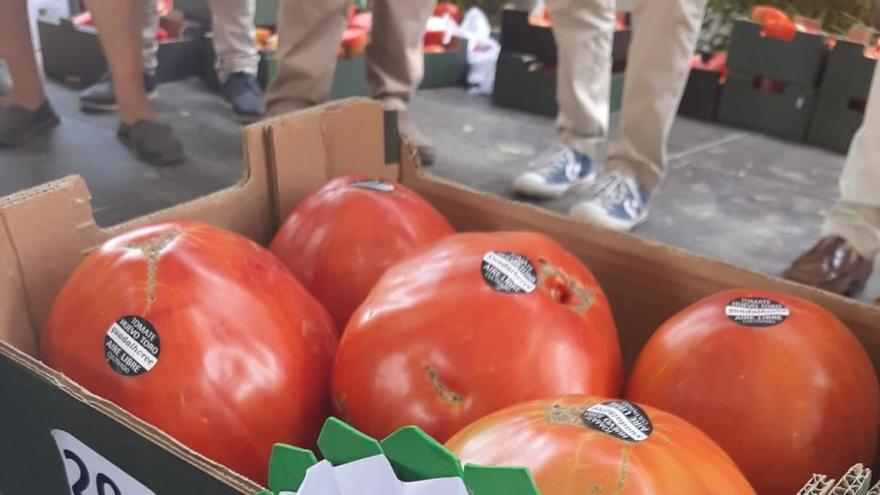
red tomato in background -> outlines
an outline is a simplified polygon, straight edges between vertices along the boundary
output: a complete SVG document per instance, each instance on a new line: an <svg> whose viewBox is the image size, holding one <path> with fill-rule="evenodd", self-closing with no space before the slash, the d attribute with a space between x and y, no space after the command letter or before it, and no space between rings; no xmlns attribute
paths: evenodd
<svg viewBox="0 0 880 495"><path fill-rule="evenodd" d="M750 13L750 17L754 22L763 23L772 20L791 20L789 16L782 10L776 7L761 5L753 7Z"/></svg>
<svg viewBox="0 0 880 495"><path fill-rule="evenodd" d="M768 37L785 41L793 41L795 38L798 30L794 23L789 20L769 20L763 24L763 34Z"/></svg>
<svg viewBox="0 0 880 495"><path fill-rule="evenodd" d="M442 53L446 51L446 48L442 45L428 45L424 47L424 53L429 54L431 54Z"/></svg>
<svg viewBox="0 0 880 495"><path fill-rule="evenodd" d="M372 12L361 12L354 15L350 20L348 26L350 28L356 28L361 29L366 31L370 31L372 27Z"/></svg>
<svg viewBox="0 0 880 495"><path fill-rule="evenodd" d="M369 41L369 31L359 28L348 28L343 32L342 45L346 58L354 58L363 54Z"/></svg>
<svg viewBox="0 0 880 495"><path fill-rule="evenodd" d="M379 439L403 426L414 424L442 442L467 424L487 414L527 400L570 393L619 395L622 382L622 366L617 334L606 296L591 273L574 257L550 238L534 233L457 233L394 265L379 280L365 301L352 316L340 343L333 370L333 399L338 414L366 433Z"/></svg>
<svg viewBox="0 0 880 495"><path fill-rule="evenodd" d="M392 181L374 180L353 175L333 180L310 195L287 218L271 244L271 249L303 284L323 303L335 320L339 330L343 330L351 315L366 297L376 281L388 267L402 258L455 232L448 221L425 200L401 184Z"/></svg>
<svg viewBox="0 0 880 495"><path fill-rule="evenodd" d="M454 3L448 2L439 2L435 7L433 15L437 17L442 17L448 13L456 22L460 23L462 19L461 11L458 5Z"/></svg>
<svg viewBox="0 0 880 495"><path fill-rule="evenodd" d="M200 453L264 484L271 447L277 441L312 447L329 406L328 376L336 339L330 316L269 251L236 234L195 222L177 222L137 229L111 240L85 258L66 283L53 304L42 335L42 357L46 364L68 375L90 391L112 401Z"/></svg>
<svg viewBox="0 0 880 495"><path fill-rule="evenodd" d="M786 41L791 41L795 38L797 31L797 27L789 16L783 11L777 8L768 6L755 6L751 11L750 17L754 21L762 24L762 32L765 36Z"/></svg>
<svg viewBox="0 0 880 495"><path fill-rule="evenodd" d="M743 475L723 450L701 431L680 418L653 408L624 401L574 396L555 399L543 399L507 408L476 421L450 439L446 446L463 462L492 466L523 466L529 469L542 495L603 494L632 495L746 495L755 493Z"/></svg>
<svg viewBox="0 0 880 495"><path fill-rule="evenodd" d="M842 473L857 461L871 466L875 457L880 416L880 389L872 363L855 337L838 319L817 305L795 297L757 291L735 290L708 297L676 315L658 329L638 356L628 389L628 398L674 413L700 428L723 447L744 472L760 494L794 494L813 472Z"/></svg>

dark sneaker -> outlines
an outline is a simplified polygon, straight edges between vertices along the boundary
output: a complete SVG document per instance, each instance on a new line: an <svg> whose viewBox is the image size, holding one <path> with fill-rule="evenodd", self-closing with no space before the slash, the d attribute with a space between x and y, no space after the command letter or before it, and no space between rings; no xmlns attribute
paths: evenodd
<svg viewBox="0 0 880 495"><path fill-rule="evenodd" d="M231 106L235 116L240 122L249 123L260 119L265 113L265 105L262 90L255 76L244 72L236 72L229 76L222 86L222 94Z"/></svg>
<svg viewBox="0 0 880 495"><path fill-rule="evenodd" d="M401 135L405 136L416 148L419 155L421 165L427 166L433 164L436 158L436 151L434 146L429 140L411 121L407 112L398 112L398 129Z"/></svg>
<svg viewBox="0 0 880 495"><path fill-rule="evenodd" d="M60 121L49 102L45 101L40 107L32 111L16 105L11 105L0 108L0 147L10 147L22 144L40 132L47 130L57 125Z"/></svg>
<svg viewBox="0 0 880 495"><path fill-rule="evenodd" d="M152 165L158 166L179 164L185 160L182 142L177 137L169 126L153 121L142 120L130 125L121 123L117 131L117 137L122 143L133 151L142 160Z"/></svg>
<svg viewBox="0 0 880 495"><path fill-rule="evenodd" d="M649 195L646 189L634 178L628 175L617 172L612 172L606 176L599 182L592 198L574 206L570 213L575 218L597 224L617 231L628 231L644 221L648 217L649 207Z"/></svg>
<svg viewBox="0 0 880 495"><path fill-rule="evenodd" d="M114 87L110 72L103 75L98 81L84 90L80 94L80 106L82 110L101 112L117 111L118 105L114 91ZM144 75L144 85L148 99L154 99L158 97L157 82L155 75Z"/></svg>
<svg viewBox="0 0 880 495"><path fill-rule="evenodd" d="M568 147L563 147L561 150L539 161L534 169L521 174L514 182L514 190L521 194L537 198L550 199L561 197L573 187L590 183L596 179L597 167L595 161L588 156L580 154Z"/></svg>

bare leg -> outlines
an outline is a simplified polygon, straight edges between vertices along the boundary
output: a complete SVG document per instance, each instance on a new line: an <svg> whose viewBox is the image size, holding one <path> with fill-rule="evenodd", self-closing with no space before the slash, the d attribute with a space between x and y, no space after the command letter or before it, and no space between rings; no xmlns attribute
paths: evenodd
<svg viewBox="0 0 880 495"><path fill-rule="evenodd" d="M143 81L142 44L141 36L142 30L140 0L87 0L87 5L95 20L102 46L109 65L117 100L119 104L119 116L122 123L129 124L144 120L153 121L158 120L149 105Z"/></svg>
<svg viewBox="0 0 880 495"><path fill-rule="evenodd" d="M29 110L35 110L42 104L45 99L42 82L34 54L29 26L26 0L10 0L3 3L5 10L0 17L0 57L6 60L13 82L13 87L8 100L9 104L21 106Z"/></svg>

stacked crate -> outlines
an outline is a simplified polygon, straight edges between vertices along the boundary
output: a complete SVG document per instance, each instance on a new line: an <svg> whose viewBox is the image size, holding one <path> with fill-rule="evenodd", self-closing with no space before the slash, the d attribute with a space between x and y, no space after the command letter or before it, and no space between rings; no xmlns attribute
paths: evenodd
<svg viewBox="0 0 880 495"><path fill-rule="evenodd" d="M742 20L735 22L728 59L730 73L720 100L718 117L720 121L732 125L796 141L805 141L817 99L819 82L828 52L825 36L798 31L792 42L762 36L760 24Z"/></svg>
<svg viewBox="0 0 880 495"><path fill-rule="evenodd" d="M830 55L820 90L815 113L807 140L812 144L844 153L848 150L851 140L864 119L864 113L870 90L871 83L877 60L865 56L865 45L840 40Z"/></svg>
<svg viewBox="0 0 880 495"><path fill-rule="evenodd" d="M557 48L551 27L530 24L528 11L505 8L502 14L501 37L501 52L497 63L494 89L492 100L495 105L548 116L555 116L558 109L556 99L556 74ZM629 29L615 31L612 56L614 68L612 79L611 102L611 112L617 111L620 107L623 90L624 72L632 31Z"/></svg>

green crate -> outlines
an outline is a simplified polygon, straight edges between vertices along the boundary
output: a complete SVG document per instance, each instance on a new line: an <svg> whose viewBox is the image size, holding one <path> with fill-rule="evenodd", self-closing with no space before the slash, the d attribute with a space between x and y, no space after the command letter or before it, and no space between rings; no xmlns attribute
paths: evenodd
<svg viewBox="0 0 880 495"><path fill-rule="evenodd" d="M551 67L544 67L534 68L535 57L531 55L502 53L499 58L496 68L495 84L492 96L492 100L495 105L502 107L520 110L536 114L555 117L559 111L556 99L556 69ZM624 79L624 72L613 74L611 87L610 108L611 112L616 112L620 109L622 102Z"/></svg>
<svg viewBox="0 0 880 495"><path fill-rule="evenodd" d="M756 76L731 73L722 93L718 113L718 120L727 124L776 136L794 141L803 142L806 138L808 128L812 117L817 95L817 89L788 84L781 93L765 91L756 86Z"/></svg>
<svg viewBox="0 0 880 495"><path fill-rule="evenodd" d="M846 153L856 132L862 124L864 117L864 112L851 106L854 99L846 95L833 92L822 91L819 95L815 111L807 140L810 143L831 150Z"/></svg>
<svg viewBox="0 0 880 495"><path fill-rule="evenodd" d="M777 80L784 83L798 85L802 87L817 87L820 77L828 52L825 37L821 35L801 32L797 32L795 39L790 42L766 37L761 34L761 25L747 20L739 20L734 23L728 57L728 65L731 71L735 73L757 75Z"/></svg>

